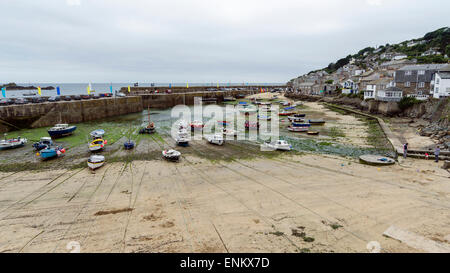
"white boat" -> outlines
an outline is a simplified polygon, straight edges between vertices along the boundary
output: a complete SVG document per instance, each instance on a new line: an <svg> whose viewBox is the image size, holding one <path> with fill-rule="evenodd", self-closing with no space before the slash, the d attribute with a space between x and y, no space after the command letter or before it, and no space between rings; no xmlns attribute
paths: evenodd
<svg viewBox="0 0 450 273"><path fill-rule="evenodd" d="M304 122L305 120L305 118L303 117L301 117L293 115L294 116L288 116L288 120L291 122Z"/></svg>
<svg viewBox="0 0 450 273"><path fill-rule="evenodd" d="M102 150L107 143L107 141L102 139L103 138L98 138L96 139L95 139L89 143L89 150L92 152L96 152Z"/></svg>
<svg viewBox="0 0 450 273"><path fill-rule="evenodd" d="M226 136L237 136L237 131L236 131L232 129L228 129L224 128L223 131L223 135Z"/></svg>
<svg viewBox="0 0 450 273"><path fill-rule="evenodd" d="M16 139L6 139L6 133L5 135L5 139L0 141L0 150L11 149L20 147L24 146L27 142L27 139L25 138L21 138L20 136Z"/></svg>
<svg viewBox="0 0 450 273"><path fill-rule="evenodd" d="M268 143L264 143L264 146L269 149L274 150L282 150L289 151L293 148L292 147L287 141L283 140L278 140Z"/></svg>
<svg viewBox="0 0 450 273"><path fill-rule="evenodd" d="M101 155L94 155L90 156L87 162L88 167L93 170L99 168L104 165L105 161L105 157Z"/></svg>
<svg viewBox="0 0 450 273"><path fill-rule="evenodd" d="M175 138L177 145L183 146L187 146L189 142L190 138L190 134L188 133L186 129L180 129L177 134Z"/></svg>
<svg viewBox="0 0 450 273"><path fill-rule="evenodd" d="M289 126L287 129L292 132L307 132L309 129L309 127L301 127Z"/></svg>
<svg viewBox="0 0 450 273"><path fill-rule="evenodd" d="M171 149L167 150L163 150L162 153L163 157L168 160L173 161L177 161L181 155L182 154L178 151Z"/></svg>
<svg viewBox="0 0 450 273"><path fill-rule="evenodd" d="M103 138L104 134L105 136L105 131L102 129L99 129L92 131L90 134L91 137L95 139L96 138Z"/></svg>
<svg viewBox="0 0 450 273"><path fill-rule="evenodd" d="M216 135L212 135L206 136L207 141L212 144L221 145L225 144L224 143L224 139L222 134L214 134Z"/></svg>
<svg viewBox="0 0 450 273"><path fill-rule="evenodd" d="M183 120L180 120L176 125L178 129L179 130L183 129L187 129L188 128L188 124L187 121Z"/></svg>

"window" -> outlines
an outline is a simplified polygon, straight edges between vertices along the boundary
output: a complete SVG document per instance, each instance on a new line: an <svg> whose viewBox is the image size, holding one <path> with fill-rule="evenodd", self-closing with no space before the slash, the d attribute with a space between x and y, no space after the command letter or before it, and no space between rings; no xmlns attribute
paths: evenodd
<svg viewBox="0 0 450 273"><path fill-rule="evenodd" d="M419 84L419 88L424 88L425 87L425 83L424 82L420 82Z"/></svg>
<svg viewBox="0 0 450 273"><path fill-rule="evenodd" d="M440 82L440 78L436 78L436 84L437 86Z"/></svg>
<svg viewBox="0 0 450 273"><path fill-rule="evenodd" d="M405 72L406 77L407 76L412 75L412 71L409 70Z"/></svg>
<svg viewBox="0 0 450 273"><path fill-rule="evenodd" d="M424 75L425 74L425 70L419 70L418 73L420 75Z"/></svg>
<svg viewBox="0 0 450 273"><path fill-rule="evenodd" d="M410 87L410 82L405 82L404 85L406 87Z"/></svg>

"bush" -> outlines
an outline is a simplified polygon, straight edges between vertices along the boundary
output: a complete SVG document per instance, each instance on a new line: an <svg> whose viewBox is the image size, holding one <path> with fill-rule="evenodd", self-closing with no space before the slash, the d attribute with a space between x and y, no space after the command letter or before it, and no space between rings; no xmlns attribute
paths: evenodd
<svg viewBox="0 0 450 273"><path fill-rule="evenodd" d="M402 111L407 109L415 104L421 103L422 102L413 97L408 97L404 96L398 103L398 104L399 107Z"/></svg>

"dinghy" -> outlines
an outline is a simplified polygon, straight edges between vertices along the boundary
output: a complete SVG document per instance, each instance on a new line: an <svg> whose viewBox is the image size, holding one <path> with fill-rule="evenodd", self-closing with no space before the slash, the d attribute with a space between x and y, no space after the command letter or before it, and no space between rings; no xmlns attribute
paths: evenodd
<svg viewBox="0 0 450 273"><path fill-rule="evenodd" d="M73 134L73 132L78 128L75 126L70 126L67 124L56 124L55 126L48 130L50 137L55 138L67 136Z"/></svg>
<svg viewBox="0 0 450 273"><path fill-rule="evenodd" d="M92 131L90 134L91 137L95 139L98 138L103 138L104 134L105 136L105 131L102 129L99 129Z"/></svg>
<svg viewBox="0 0 450 273"><path fill-rule="evenodd" d="M283 110L279 112L279 116L290 116L294 114L294 112L287 110Z"/></svg>
<svg viewBox="0 0 450 273"><path fill-rule="evenodd" d="M90 142L89 147L89 151L94 152L96 152L102 150L107 143L107 141L100 138L96 139L94 139L94 140Z"/></svg>
<svg viewBox="0 0 450 273"><path fill-rule="evenodd" d="M288 130L292 132L306 132L308 131L308 127L298 127L291 126L287 127Z"/></svg>
<svg viewBox="0 0 450 273"><path fill-rule="evenodd" d="M53 142L51 138L49 137L41 137L40 141L35 143L32 146L36 149L34 150L39 151L53 145Z"/></svg>
<svg viewBox="0 0 450 273"><path fill-rule="evenodd" d="M316 119L318 120L309 120L309 123L313 125L322 125L326 122L325 121L321 119Z"/></svg>
<svg viewBox="0 0 450 273"><path fill-rule="evenodd" d="M171 161L178 161L181 155L182 154L178 151L171 149L167 150L163 150L162 153L163 157L168 160Z"/></svg>
<svg viewBox="0 0 450 273"><path fill-rule="evenodd" d="M40 158L44 160L48 159L58 157L65 153L65 149L61 147L57 146L52 146L54 147L48 146L47 148L43 149L36 154L36 155L42 157Z"/></svg>
<svg viewBox="0 0 450 273"><path fill-rule="evenodd" d="M182 146L188 146L189 144L190 136L186 129L180 129L177 134L175 138L177 145Z"/></svg>
<svg viewBox="0 0 450 273"><path fill-rule="evenodd" d="M202 121L194 120L194 121L190 123L190 126L192 131L197 130L202 130L204 127L204 125Z"/></svg>
<svg viewBox="0 0 450 273"><path fill-rule="evenodd" d="M216 135L212 135L206 136L206 139L209 143L218 145L220 146L224 144L224 139L222 134L214 134Z"/></svg>
<svg viewBox="0 0 450 273"><path fill-rule="evenodd" d="M25 138L21 138L20 136L16 139L6 139L6 135L8 134L5 134L5 139L0 141L0 150L12 149L22 147L27 143L27 139Z"/></svg>
<svg viewBox="0 0 450 273"><path fill-rule="evenodd" d="M292 122L292 125L290 126L295 127L309 127L312 125L308 123L302 123Z"/></svg>
<svg viewBox="0 0 450 273"><path fill-rule="evenodd" d="M293 148L292 147L287 141L283 140L278 140L268 143L264 143L264 147L268 149L275 150L282 150L289 151Z"/></svg>
<svg viewBox="0 0 450 273"><path fill-rule="evenodd" d="M133 141L129 140L127 140L124 144L124 149L126 150L130 150L134 148L135 147L135 143Z"/></svg>
<svg viewBox="0 0 450 273"><path fill-rule="evenodd" d="M288 116L288 120L292 122L301 122L299 121L303 122L306 115L304 114L293 114L295 115Z"/></svg>
<svg viewBox="0 0 450 273"><path fill-rule="evenodd" d="M308 131L307 134L310 135L319 135L319 132L317 131Z"/></svg>
<svg viewBox="0 0 450 273"><path fill-rule="evenodd" d="M93 170L97 169L104 165L105 161L105 157L101 155L91 155L87 161L87 164L90 169Z"/></svg>

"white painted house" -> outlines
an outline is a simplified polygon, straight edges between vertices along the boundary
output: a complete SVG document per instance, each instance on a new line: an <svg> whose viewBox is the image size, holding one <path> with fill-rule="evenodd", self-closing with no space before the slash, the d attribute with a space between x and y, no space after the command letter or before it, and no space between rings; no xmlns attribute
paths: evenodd
<svg viewBox="0 0 450 273"><path fill-rule="evenodd" d="M342 94L354 94L358 93L358 86L353 80L349 79L348 79L347 80L341 83L342 89Z"/></svg>
<svg viewBox="0 0 450 273"><path fill-rule="evenodd" d="M406 54L400 53L398 53L394 55L393 56L391 60L399 60L406 59L408 56Z"/></svg>
<svg viewBox="0 0 450 273"><path fill-rule="evenodd" d="M440 71L436 73L435 72L432 82L432 92L433 98L439 98L437 99L450 96L450 71Z"/></svg>
<svg viewBox="0 0 450 273"><path fill-rule="evenodd" d="M377 100L384 101L400 101L403 96L403 92L400 88L394 87L389 87L382 90L377 91L375 99Z"/></svg>

